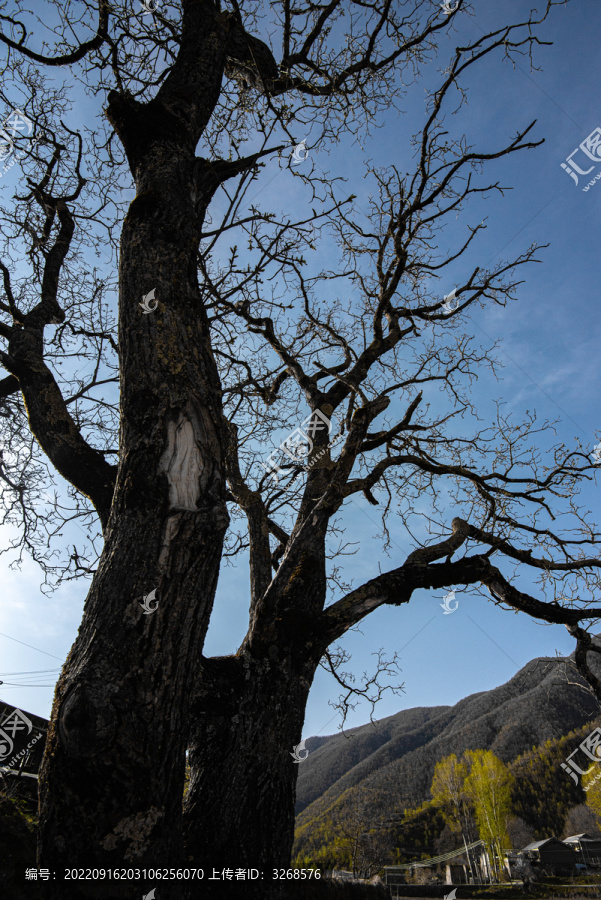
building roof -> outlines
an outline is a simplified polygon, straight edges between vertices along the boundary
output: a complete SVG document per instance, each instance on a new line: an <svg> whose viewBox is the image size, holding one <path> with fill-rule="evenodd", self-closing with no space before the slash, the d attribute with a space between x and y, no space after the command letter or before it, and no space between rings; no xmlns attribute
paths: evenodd
<svg viewBox="0 0 601 900"><path fill-rule="evenodd" d="M601 842L601 837L595 837L587 833L581 833L583 834L573 835L564 839L564 843L591 842L597 843Z"/></svg>
<svg viewBox="0 0 601 900"><path fill-rule="evenodd" d="M532 843L523 848L522 852L530 851L538 849L550 844L553 845L560 844L564 844L564 842L554 837L546 839Z"/></svg>

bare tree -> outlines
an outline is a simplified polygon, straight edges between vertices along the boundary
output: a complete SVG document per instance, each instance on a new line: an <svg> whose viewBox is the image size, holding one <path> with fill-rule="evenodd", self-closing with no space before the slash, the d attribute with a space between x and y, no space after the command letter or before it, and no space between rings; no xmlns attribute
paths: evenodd
<svg viewBox="0 0 601 900"><path fill-rule="evenodd" d="M377 817L371 805L359 800L346 813L338 824L337 830L338 838L336 842L338 848L345 854L355 879L370 879L392 860L393 842L390 834L386 829L382 820Z"/></svg>
<svg viewBox="0 0 601 900"><path fill-rule="evenodd" d="M593 811L585 802L570 809L567 815L563 832L565 838L575 834L580 834L587 832L595 836L601 835L598 820Z"/></svg>
<svg viewBox="0 0 601 900"><path fill-rule="evenodd" d="M49 866L261 868L267 880L245 885L246 897L280 897L284 888L268 874L290 862L297 767L289 752L299 743L308 692L319 662L332 667L349 690L379 696L379 687L358 689L339 672L345 651L331 646L378 606L407 604L416 589L482 586L494 603L569 627L577 637L582 671L591 646L586 626L601 612L588 597L598 587L597 532L577 506L577 491L595 472L586 452L553 445L545 457L527 442L546 433L532 417L515 425L499 412L494 427L480 428L469 395L470 382L495 359L462 331L471 308L517 296L517 270L535 258L536 247L489 269L475 268L444 302L435 280L471 246L483 223L448 253L439 249L440 232L472 196L504 189L479 177L484 164L538 146L529 123L503 146L478 150L448 133L444 115L463 102L462 79L494 53L529 56L554 0L519 21L458 45L428 101L425 123L414 139L414 171L365 169L376 190L370 210L362 214L334 176L283 166L307 190L311 212L298 219L258 208L252 196L262 161L292 147L310 123L317 149L366 129L392 106L400 107L405 86L435 57L437 42L470 10L463 0L449 16L422 0L277 1L264 10L249 0L193 0L148 4L145 12L100 0L98 6L49 4L59 25L50 35L16 2L13 14L0 16L7 57L3 100L14 106L13 89L32 124L34 141L25 152L26 187L5 212L4 299L0 302L4 456L0 472L9 493L8 517L21 525L23 545L56 577L93 576L79 633L58 683L41 780L40 863ZM345 585L337 565L344 503L360 494L383 509L383 548L388 548L387 515L393 512L414 538L416 550L358 588ZM250 627L237 653L220 659L201 656L226 539L226 555L248 550L250 561ZM69 86L51 87L41 75L62 66L106 104L106 119L78 130L65 123ZM72 519L103 533L56 564L45 548L55 532ZM269 472L260 466L274 426L295 425L308 418L308 455L292 440ZM115 262L118 236L118 335L111 320L111 277L91 266L85 251L109 249ZM319 238L337 242L339 262L323 272L304 259ZM73 899L114 895L113 885L81 881L71 887ZM541 576L537 596L522 591L512 565ZM59 473L72 506L58 493L41 508L39 494ZM225 897L239 885L206 881L202 896ZM165 880L161 896L178 898L193 888ZM190 781L182 819L185 748L189 747ZM139 886L122 882L119 897L139 897ZM150 616L139 605L150 594L159 601ZM134 184L136 193L126 212L122 190ZM60 884L48 882L47 897L62 897ZM427 393L434 385L441 398L431 409ZM353 301L329 300L334 289Z"/></svg>
<svg viewBox="0 0 601 900"><path fill-rule="evenodd" d="M507 828L511 843L511 847L517 850L521 849L528 844L536 841L536 835L533 829L520 817L515 816L509 820Z"/></svg>
<svg viewBox="0 0 601 900"><path fill-rule="evenodd" d="M519 856L516 861L511 867L511 876L522 880L525 891L529 891L531 885L535 884L539 880L541 876L540 872L534 868L530 861L525 857Z"/></svg>

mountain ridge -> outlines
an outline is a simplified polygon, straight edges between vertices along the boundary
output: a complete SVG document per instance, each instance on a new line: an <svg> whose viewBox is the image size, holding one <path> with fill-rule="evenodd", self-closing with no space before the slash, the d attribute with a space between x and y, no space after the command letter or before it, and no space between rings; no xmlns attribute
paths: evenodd
<svg viewBox="0 0 601 900"><path fill-rule="evenodd" d="M312 830L319 830L340 811L367 797L384 817L398 816L401 810L419 805L430 798L429 790L435 765L440 759L454 752L460 757L466 749L489 749L507 763L546 741L562 737L599 716L600 705L583 680L570 666L574 658L538 657L530 661L508 681L487 691L475 692L452 706L415 707L332 736L309 738L304 742L310 754L300 767L297 789L297 825L299 836L309 838Z"/></svg>

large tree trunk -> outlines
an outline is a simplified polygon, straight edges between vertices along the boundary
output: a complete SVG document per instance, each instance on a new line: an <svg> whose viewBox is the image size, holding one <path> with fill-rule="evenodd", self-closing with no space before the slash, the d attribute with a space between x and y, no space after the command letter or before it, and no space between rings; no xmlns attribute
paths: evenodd
<svg viewBox="0 0 601 900"><path fill-rule="evenodd" d="M177 867L181 857L181 826L185 752L189 723L188 710L216 588L223 540L228 521L223 473L226 440L221 391L197 278L197 255L205 211L219 183L215 170L195 157L195 149L219 96L224 60L224 35L214 2L185 3L179 58L154 99L144 105L125 92L110 92L107 115L123 145L137 191L124 222L121 243L119 296L119 345L121 392L121 424L119 466L101 561L88 596L80 632L58 684L41 778L40 864L54 871L70 866L149 868ZM91 897L140 898L154 883L89 881L71 883L68 900ZM181 881L161 883L161 898L181 897ZM159 307L147 315L139 306L143 296L155 290ZM147 615L140 606L143 596L156 590L157 609ZM47 897L66 897L65 885L49 881Z"/></svg>
<svg viewBox="0 0 601 900"><path fill-rule="evenodd" d="M225 659L207 660L204 707L191 736L190 763L192 774L184 812L184 834L187 864L205 868L205 878L216 868L220 880L206 881L202 896L213 898L243 897L270 900L284 896L289 884L272 880L272 869L289 868L294 832L294 812L298 766L293 760L292 750L300 742L306 703L315 668L314 661L298 667L291 656L281 657L273 645L263 659L254 658L246 651ZM243 883L221 879L221 869L258 869L262 877Z"/></svg>
<svg viewBox="0 0 601 900"><path fill-rule="evenodd" d="M82 626L57 687L46 756L41 775L41 864L54 870L70 866L153 868L178 865L181 855L180 829L189 697L196 678L218 576L222 543L228 520L222 471L225 441L219 380L209 343L208 327L195 274L200 222L190 196L193 162L188 171L166 146L149 161L122 230L120 278L120 339L122 425L119 469L103 554L87 600ZM73 883L68 897L141 897L140 883L121 883L118 892L106 882ZM159 305L154 313L144 314L138 302L154 288ZM156 589L157 609L148 615L141 608L142 597ZM179 897L180 886L174 882L161 888L161 896ZM49 883L48 897L65 897L65 886Z"/></svg>
<svg viewBox="0 0 601 900"><path fill-rule="evenodd" d="M186 863L208 871L239 868L260 870L260 879L245 881L244 896L250 900L278 900L291 892L289 882L272 880L273 869L289 868L294 834L294 813L298 764L293 761L293 748L300 743L308 694L325 646L322 635L314 629L326 596L325 544L326 515L317 512L311 499L327 482L327 471L316 468L311 475L297 526L273 578L271 572L268 534L249 494L247 506L250 540L251 602L249 632L235 656L204 660L202 675L197 685L189 747L190 783L184 810L184 835ZM240 884L220 878L205 882L203 896L210 898L240 898ZM230 483L237 487L237 473L228 456Z"/></svg>

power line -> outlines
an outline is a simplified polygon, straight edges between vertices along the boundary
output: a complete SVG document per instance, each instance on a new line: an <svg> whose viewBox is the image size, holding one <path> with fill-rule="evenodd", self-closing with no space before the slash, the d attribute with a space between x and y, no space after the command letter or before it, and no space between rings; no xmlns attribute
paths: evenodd
<svg viewBox="0 0 601 900"><path fill-rule="evenodd" d="M34 675L19 677L16 682L8 681L0 681L0 683L26 686L29 684L33 684L42 680L44 677L49 678L58 679L60 670L56 670L56 672L39 675ZM6 677L12 677L10 676L0 676L0 680Z"/></svg>
<svg viewBox="0 0 601 900"><path fill-rule="evenodd" d="M40 675L31 674L33 675L18 676L18 682L8 682L1 679L8 677L15 677L10 675L1 675L0 677L0 684L18 686L34 686L40 679ZM45 677L52 677L55 681L59 676L60 669L55 670L55 671L47 673L41 673L42 678Z"/></svg>
<svg viewBox="0 0 601 900"><path fill-rule="evenodd" d="M17 676L25 676L29 675L38 674L52 673L60 671L59 667L54 669L44 670L32 670L21 672L14 672L0 673L0 677Z"/></svg>
<svg viewBox="0 0 601 900"><path fill-rule="evenodd" d="M24 642L14 638L4 633L0 632L0 635L10 639L21 644L53 658L58 659L62 663L64 660L54 655L35 647Z"/></svg>

